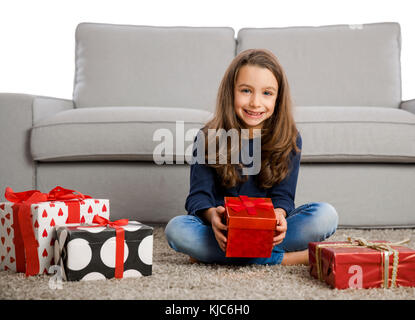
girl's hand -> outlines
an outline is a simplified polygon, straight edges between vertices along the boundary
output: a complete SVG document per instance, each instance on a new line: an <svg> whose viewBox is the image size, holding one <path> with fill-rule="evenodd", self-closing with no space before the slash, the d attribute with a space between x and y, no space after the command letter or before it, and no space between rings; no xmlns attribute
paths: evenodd
<svg viewBox="0 0 415 320"><path fill-rule="evenodd" d="M273 247L276 245L280 244L282 242L286 235L287 227L287 223L285 218L286 214L284 209L279 208L275 208L274 210L277 218L276 229L274 233L273 243Z"/></svg>
<svg viewBox="0 0 415 320"><path fill-rule="evenodd" d="M224 251L226 250L226 245L227 239L225 233L227 230L227 226L222 223L222 218L224 211L225 213L225 208L222 206L217 206L219 207L208 209L212 210L211 215L211 219L210 219L213 231L220 248Z"/></svg>

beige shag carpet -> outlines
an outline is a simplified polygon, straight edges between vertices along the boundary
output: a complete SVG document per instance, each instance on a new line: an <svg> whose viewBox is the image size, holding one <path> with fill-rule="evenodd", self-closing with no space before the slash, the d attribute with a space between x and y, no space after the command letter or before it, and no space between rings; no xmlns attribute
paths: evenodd
<svg viewBox="0 0 415 320"><path fill-rule="evenodd" d="M240 266L207 265L197 263L192 265L187 256L174 252L168 245L165 239L163 226L156 226L154 232L153 274L147 277L77 282L63 282L61 289L51 289L48 284L52 276L44 275L26 278L23 274L18 274L7 271L0 271L0 299L103 299L174 300L203 300L207 299L232 300L274 300L285 299L310 300L353 299L380 300L384 299L393 300L415 300L415 288L404 287L389 289L358 289L336 290L311 277L307 266L260 266L256 265ZM415 248L415 229L383 229L371 230L349 229L339 229L329 240L345 241L348 236L363 237L369 240L382 240L397 241L410 237L409 247Z"/></svg>

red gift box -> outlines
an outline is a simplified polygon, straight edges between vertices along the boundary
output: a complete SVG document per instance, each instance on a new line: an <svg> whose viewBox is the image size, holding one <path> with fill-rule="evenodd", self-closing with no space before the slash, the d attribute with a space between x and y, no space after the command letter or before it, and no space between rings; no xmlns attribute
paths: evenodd
<svg viewBox="0 0 415 320"><path fill-rule="evenodd" d="M225 197L225 207L226 211L225 218L225 222L228 228L227 233L226 257L270 257L272 252L272 245L274 233L276 226L276 217L271 199L267 198L250 198L246 196L240 196L238 197Z"/></svg>
<svg viewBox="0 0 415 320"><path fill-rule="evenodd" d="M388 288L402 286L415 287L415 250L399 245L408 241L407 240L396 243L392 243L384 241L367 241L361 238L355 239L349 238L349 242L309 242L309 256L310 274L314 277L323 281L335 288L339 289L356 288Z"/></svg>

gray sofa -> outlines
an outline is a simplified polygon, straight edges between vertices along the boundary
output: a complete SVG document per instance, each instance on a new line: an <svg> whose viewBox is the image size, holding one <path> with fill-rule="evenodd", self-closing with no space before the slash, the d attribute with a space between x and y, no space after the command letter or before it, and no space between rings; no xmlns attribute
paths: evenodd
<svg viewBox="0 0 415 320"><path fill-rule="evenodd" d="M401 101L400 48L401 44L399 23L384 23L314 27L264 28L243 28L236 34L230 27L160 27L80 23L76 30L75 78L72 100L22 94L0 93L0 188L3 201L5 187L10 186L16 191L39 189L45 192L58 185L75 189L98 198L110 198L112 218L132 218L148 223L165 223L174 216L185 213L184 205L189 185L189 166L182 158L186 155L178 149L172 152L175 162L162 165L153 162L153 150L162 142L152 139L157 129L166 128L179 138L192 129L197 130L210 118L214 109L217 89L225 70L237 53L249 48L267 48L275 53L286 70L295 105L295 118L303 139L302 161L296 196L296 206L313 201L325 201L334 205L339 214L339 225L345 227L415 227L415 100ZM177 127L177 121L182 121L185 128ZM185 149L193 140L187 137Z"/></svg>

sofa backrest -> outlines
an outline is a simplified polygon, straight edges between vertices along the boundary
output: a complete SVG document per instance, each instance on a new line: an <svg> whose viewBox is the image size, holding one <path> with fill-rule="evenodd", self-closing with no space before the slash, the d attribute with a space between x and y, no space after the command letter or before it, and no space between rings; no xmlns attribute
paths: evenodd
<svg viewBox="0 0 415 320"><path fill-rule="evenodd" d="M93 23L80 23L76 30L76 61L73 98L76 107L129 106L154 106L192 108L213 111L220 81L227 67L235 55L235 31L228 27L162 27L117 25Z"/></svg>
<svg viewBox="0 0 415 320"><path fill-rule="evenodd" d="M244 28L239 30L237 38L237 54L244 50L251 48L265 48L270 50L277 56L287 75L295 105L304 106L373 106L398 108L401 101L401 84L400 51L401 46L400 27L398 23L375 23L359 25L339 25L315 27L259 28Z"/></svg>

